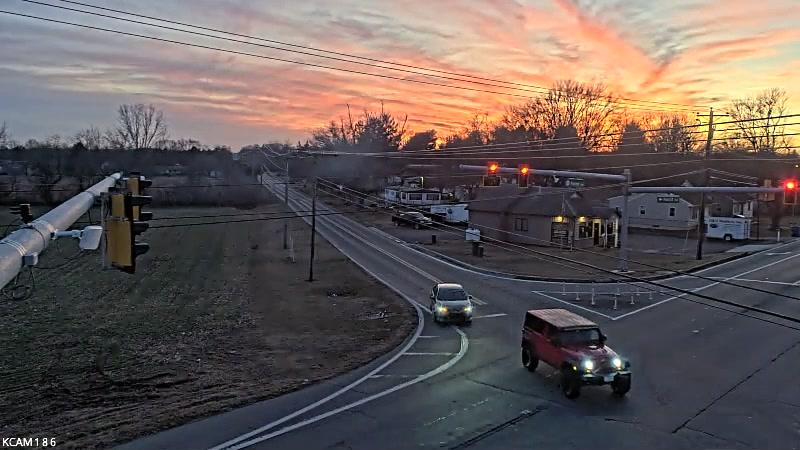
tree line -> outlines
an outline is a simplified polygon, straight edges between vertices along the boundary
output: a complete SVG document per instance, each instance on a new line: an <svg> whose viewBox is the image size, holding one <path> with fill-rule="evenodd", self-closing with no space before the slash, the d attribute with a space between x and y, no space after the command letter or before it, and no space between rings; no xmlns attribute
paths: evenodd
<svg viewBox="0 0 800 450"><path fill-rule="evenodd" d="M411 133L406 129L407 116L397 117L385 111L382 104L379 112L365 111L354 119L348 104L347 114L314 131L311 140L295 148L359 153L374 152L417 151L523 142L532 143L530 149L543 148L559 150L559 154L587 154L591 152L650 153L654 152L687 153L702 149L706 140L705 127L697 127L696 119L688 114L673 112L641 112L626 108L604 84L564 80L557 82L547 91L524 102L508 107L493 121L487 112L476 113L466 121L461 129L445 135L432 128ZM784 134L788 120L779 117L786 114L787 94L783 89L772 88L750 97L735 99L720 112L726 113L725 122L748 121L728 124L716 130L714 150L727 151L736 150L758 154L795 153L790 141Z"/></svg>

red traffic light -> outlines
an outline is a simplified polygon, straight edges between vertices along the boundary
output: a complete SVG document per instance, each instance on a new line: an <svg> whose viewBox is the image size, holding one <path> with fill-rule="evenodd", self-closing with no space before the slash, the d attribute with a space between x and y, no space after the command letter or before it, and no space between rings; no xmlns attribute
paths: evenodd
<svg viewBox="0 0 800 450"><path fill-rule="evenodd" d="M529 166L525 165L521 165L519 169L520 174L525 175L527 175L529 172Z"/></svg>
<svg viewBox="0 0 800 450"><path fill-rule="evenodd" d="M488 172L492 174L497 173L499 167L500 166L496 163L493 162L488 164Z"/></svg>
<svg viewBox="0 0 800 450"><path fill-rule="evenodd" d="M798 186L798 182L795 180L787 180L784 184L784 189L787 190L791 191L796 190Z"/></svg>

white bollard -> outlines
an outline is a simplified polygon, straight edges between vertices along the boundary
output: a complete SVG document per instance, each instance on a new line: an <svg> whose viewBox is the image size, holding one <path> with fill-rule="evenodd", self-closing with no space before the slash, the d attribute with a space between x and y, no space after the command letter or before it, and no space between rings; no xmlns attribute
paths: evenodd
<svg viewBox="0 0 800 450"><path fill-rule="evenodd" d="M593 307L596 303L595 302L595 289L593 284L591 291L591 299L590 303Z"/></svg>
<svg viewBox="0 0 800 450"><path fill-rule="evenodd" d="M654 297L652 289L649 293L649 299L652 303Z"/></svg>
<svg viewBox="0 0 800 450"><path fill-rule="evenodd" d="M631 293L630 301L630 305L635 305L634 297L635 299L635 297L633 293Z"/></svg>
<svg viewBox="0 0 800 450"><path fill-rule="evenodd" d="M619 296L621 295L621 290L619 284L617 286L617 291L616 295Z"/></svg>
<svg viewBox="0 0 800 450"><path fill-rule="evenodd" d="M576 288L576 292L575 301L578 302L580 301L580 293L579 288Z"/></svg>
<svg viewBox="0 0 800 450"><path fill-rule="evenodd" d="M613 309L616 310L617 310L617 298L615 295L614 300Z"/></svg>
<svg viewBox="0 0 800 450"><path fill-rule="evenodd" d="M564 282L562 282L562 295L566 295L566 283Z"/></svg>

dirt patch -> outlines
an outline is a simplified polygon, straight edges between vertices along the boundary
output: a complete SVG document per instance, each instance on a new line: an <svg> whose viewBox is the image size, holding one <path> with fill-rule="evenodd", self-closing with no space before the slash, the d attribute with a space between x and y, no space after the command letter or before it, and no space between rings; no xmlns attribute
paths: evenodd
<svg viewBox="0 0 800 450"><path fill-rule="evenodd" d="M139 258L136 275L101 270L99 254L70 259L78 248L74 241L58 240L39 261L43 269L33 270L34 296L26 301L0 301L0 410L0 436L53 436L63 448L103 448L260 400L274 397L360 366L400 344L416 323L411 306L363 272L323 239L317 239L315 281L307 283L309 228L302 220L290 220L289 227L294 253L283 249L283 220L153 229L144 235L151 252ZM155 211L156 217L234 215L234 208L178 208ZM224 220L236 217L153 220L152 225ZM282 216L283 204L247 211ZM19 280L28 283L27 272Z"/></svg>

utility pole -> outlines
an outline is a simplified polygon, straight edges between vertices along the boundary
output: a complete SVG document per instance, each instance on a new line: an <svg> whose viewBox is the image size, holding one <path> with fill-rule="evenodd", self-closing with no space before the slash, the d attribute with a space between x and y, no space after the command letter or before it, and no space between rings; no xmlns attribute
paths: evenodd
<svg viewBox="0 0 800 450"><path fill-rule="evenodd" d="M284 194L284 202L288 209L289 184L289 160L287 157L286 162L286 169L285 167L286 176ZM284 250L288 248L288 217L284 221L283 246Z"/></svg>
<svg viewBox="0 0 800 450"><path fill-rule="evenodd" d="M619 270L621 273L625 273L629 272L628 261L628 241L629 219L629 192L632 178L630 169L624 169L623 175L626 177L626 181L622 188L623 199L621 217L620 252L620 265Z"/></svg>
<svg viewBox="0 0 800 450"><path fill-rule="evenodd" d="M313 191L312 204L312 221L310 245L309 273L308 281L311 282L313 281L313 268L315 252L316 219L316 212L317 190L318 179L315 178Z"/></svg>
<svg viewBox="0 0 800 450"><path fill-rule="evenodd" d="M713 107L709 107L708 119L709 117L707 139L704 157L704 179L703 186L708 187L710 178L709 161L712 151L712 144L714 129L713 123L714 117ZM706 197L706 193L701 193L701 198L698 225L698 238L696 260L702 260L704 239L706 234L705 223ZM698 115L698 117L702 117L706 115ZM727 114L722 115L727 116Z"/></svg>

